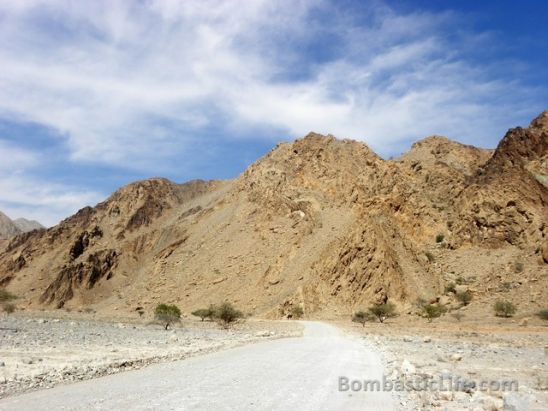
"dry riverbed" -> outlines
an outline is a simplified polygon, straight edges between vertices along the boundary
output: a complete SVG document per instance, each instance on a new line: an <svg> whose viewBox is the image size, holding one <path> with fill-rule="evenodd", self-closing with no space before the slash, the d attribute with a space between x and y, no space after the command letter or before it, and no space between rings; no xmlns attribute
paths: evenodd
<svg viewBox="0 0 548 411"><path fill-rule="evenodd" d="M430 324L394 322L386 324L368 323L364 326L340 322L339 326L362 336L363 343L381 352L384 358L387 379L393 383L411 381L415 389L405 390L408 396L402 395L401 405L403 410L413 408L425 410L509 410L548 410L548 327L521 327L514 325L505 327L439 323ZM439 381L443 377L443 390L437 389L422 390L427 381ZM516 385L507 385L506 392L502 387L506 382L517 383L517 391L513 390ZM450 380L453 389L444 391L449 388Z"/></svg>
<svg viewBox="0 0 548 411"><path fill-rule="evenodd" d="M133 323L117 323L86 318L40 318L14 315L0 318L0 398L27 391L52 387L58 384L94 378L100 376L143 367L152 363L177 360L214 351L265 340L302 335L302 326L295 322L247 321L236 325L230 330L223 329L213 322L184 321L182 326L166 331L159 324Z"/></svg>

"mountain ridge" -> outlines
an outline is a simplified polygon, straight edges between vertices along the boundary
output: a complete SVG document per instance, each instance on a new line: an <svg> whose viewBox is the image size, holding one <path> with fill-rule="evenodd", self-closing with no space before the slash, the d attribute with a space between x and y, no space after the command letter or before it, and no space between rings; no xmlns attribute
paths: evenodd
<svg viewBox="0 0 548 411"><path fill-rule="evenodd" d="M181 185L158 177L126 185L95 207L86 207L54 227L13 238L0 253L0 284L20 295L27 309L92 307L99 312L133 315L137 307L151 308L159 302L178 303L185 311L228 299L250 313L265 317L283 317L297 304L310 316L327 317L345 315L357 308L375 302L395 301L404 312L412 312L417 298L455 305L455 298L444 294L444 286L460 277L466 278L480 305L491 298L502 282L547 281L548 246L545 226L547 189L544 185L547 134L545 111L525 129L510 129L495 151L456 143L442 136L430 136L414 144L408 152L393 160L384 160L363 143L312 133L293 142L279 144L232 181L192 181ZM512 291L532 310L536 305L521 286ZM525 261L523 273L511 271L516 259ZM527 150L518 144L525 141Z"/></svg>

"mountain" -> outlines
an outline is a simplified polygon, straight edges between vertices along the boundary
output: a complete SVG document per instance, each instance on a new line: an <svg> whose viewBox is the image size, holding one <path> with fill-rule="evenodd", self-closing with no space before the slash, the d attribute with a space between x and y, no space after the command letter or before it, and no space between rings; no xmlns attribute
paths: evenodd
<svg viewBox="0 0 548 411"><path fill-rule="evenodd" d="M326 318L344 315L375 302L394 301L401 313L413 313L418 298L455 306L455 296L443 291L452 282L473 293L473 316L491 309L493 298L503 297L518 302L521 310L533 312L543 305L548 284L547 199L547 111L525 128L511 129L493 151L457 143L441 136L428 137L414 144L409 152L393 160L384 160L362 143L313 133L293 142L280 144L235 179L224 181L192 181L181 185L159 177L126 185L97 206L84 208L55 227L16 236L0 252L0 285L17 294L28 309L90 307L106 315L136 315L138 306L150 311L160 302L178 304L185 312L227 299L248 313L268 317L284 317L294 305L300 305L308 315Z"/></svg>
<svg viewBox="0 0 548 411"><path fill-rule="evenodd" d="M35 230L39 230L45 228L42 224L35 220L28 220L24 218L19 218L14 220L13 221L13 222L18 229L23 233L28 232Z"/></svg>
<svg viewBox="0 0 548 411"><path fill-rule="evenodd" d="M6 215L0 211L0 239L5 239L10 238L16 235L21 233L21 231L17 225Z"/></svg>

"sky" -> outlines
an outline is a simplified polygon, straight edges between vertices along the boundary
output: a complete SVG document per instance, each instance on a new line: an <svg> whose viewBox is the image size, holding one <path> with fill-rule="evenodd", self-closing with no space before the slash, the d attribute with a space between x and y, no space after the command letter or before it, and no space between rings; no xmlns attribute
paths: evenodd
<svg viewBox="0 0 548 411"><path fill-rule="evenodd" d="M385 158L406 152L413 142L435 133L481 147L494 148L509 127L524 126L548 106L548 1L430 1L230 0L138 0L116 1L0 0L0 209L12 218L27 217L51 226L85 206L102 201L123 184L158 175L180 183L194 178L221 179L236 177L277 143L299 138L311 131L363 141Z"/></svg>

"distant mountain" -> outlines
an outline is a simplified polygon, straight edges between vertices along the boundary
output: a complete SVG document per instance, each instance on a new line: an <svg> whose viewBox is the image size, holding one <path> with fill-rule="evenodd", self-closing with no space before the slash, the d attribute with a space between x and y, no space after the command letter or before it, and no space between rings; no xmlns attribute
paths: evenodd
<svg viewBox="0 0 548 411"><path fill-rule="evenodd" d="M13 222L21 232L28 232L39 229L43 229L45 228L42 224L35 220L28 220L24 218L19 218L15 220L13 220Z"/></svg>
<svg viewBox="0 0 548 411"><path fill-rule="evenodd" d="M6 239L14 236L22 232L16 224L6 215L0 211L0 238Z"/></svg>
<svg viewBox="0 0 548 411"><path fill-rule="evenodd" d="M0 211L0 239L8 239L22 233L24 233L39 229L44 229L45 227L37 221L33 220L28 220L24 218L19 218L15 220L12 220L6 215Z"/></svg>

